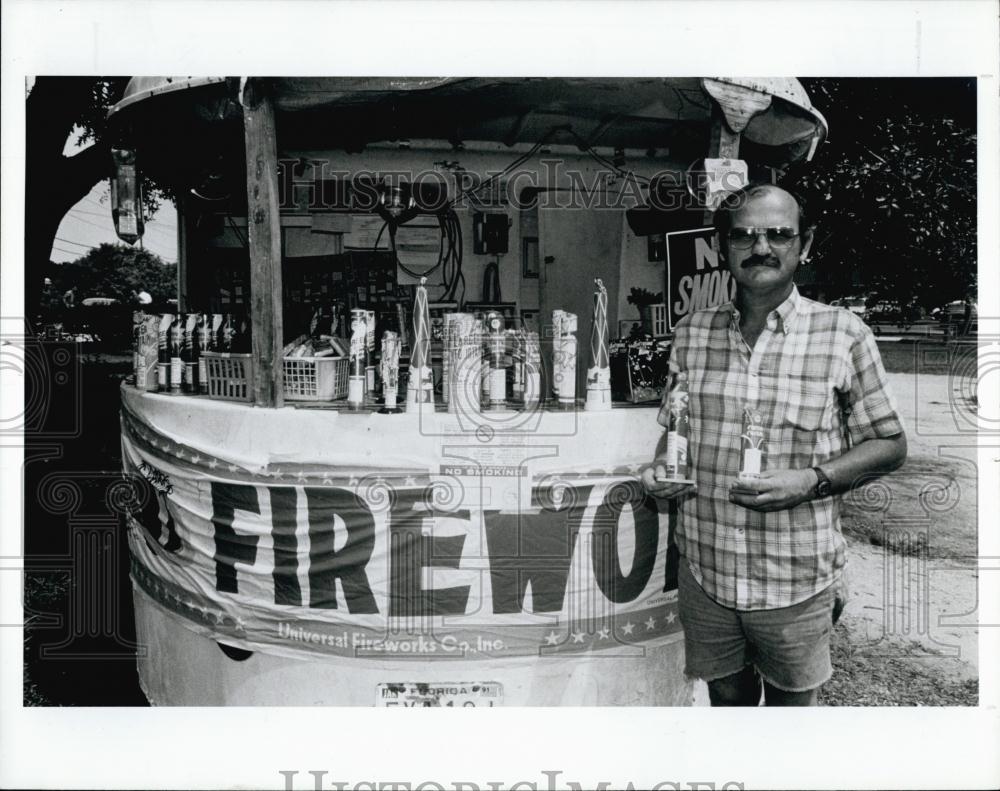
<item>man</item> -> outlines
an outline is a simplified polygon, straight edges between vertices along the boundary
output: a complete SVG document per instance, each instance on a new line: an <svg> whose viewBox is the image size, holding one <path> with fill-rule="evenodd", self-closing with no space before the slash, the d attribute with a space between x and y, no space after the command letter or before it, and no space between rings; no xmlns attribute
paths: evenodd
<svg viewBox="0 0 1000 791"><path fill-rule="evenodd" d="M694 486L669 483L659 459L643 472L643 483L653 496L680 500L677 541L682 557L679 572L679 608L685 635L687 674L707 680L712 705L758 705L763 684L766 705L815 705L818 688L831 676L829 642L847 547L840 531L838 494L875 474L898 468L906 458L906 438L886 385L885 374L872 333L852 312L801 298L792 279L807 255L813 238L801 205L789 192L771 185L750 186L727 197L715 216L718 252L736 284L735 302L691 314L677 325L671 355L671 369L687 372L689 387L689 464ZM741 438L748 413L764 427L763 469L755 485L736 484L741 462ZM658 421L667 426L666 397Z"/></svg>

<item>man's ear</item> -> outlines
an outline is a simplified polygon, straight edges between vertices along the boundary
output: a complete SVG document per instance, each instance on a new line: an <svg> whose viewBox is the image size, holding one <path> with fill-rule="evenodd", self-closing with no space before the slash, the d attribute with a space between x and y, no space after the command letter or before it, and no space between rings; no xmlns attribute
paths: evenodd
<svg viewBox="0 0 1000 791"><path fill-rule="evenodd" d="M814 233L812 228L810 228L801 233L802 244L800 254L800 261L808 258L809 251L814 238Z"/></svg>

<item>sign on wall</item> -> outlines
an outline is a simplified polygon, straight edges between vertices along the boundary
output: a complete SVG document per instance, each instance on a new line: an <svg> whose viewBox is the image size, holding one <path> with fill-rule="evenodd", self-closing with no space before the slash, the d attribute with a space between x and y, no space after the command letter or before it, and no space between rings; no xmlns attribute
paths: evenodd
<svg viewBox="0 0 1000 791"><path fill-rule="evenodd" d="M712 246L713 228L709 227L666 234L666 300L671 331L679 320L690 313L725 303L736 297L736 283Z"/></svg>

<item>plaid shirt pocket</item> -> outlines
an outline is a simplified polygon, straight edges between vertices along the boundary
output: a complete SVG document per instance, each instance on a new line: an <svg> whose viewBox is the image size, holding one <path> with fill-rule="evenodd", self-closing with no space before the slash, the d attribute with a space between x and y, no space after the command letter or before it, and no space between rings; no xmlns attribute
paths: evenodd
<svg viewBox="0 0 1000 791"><path fill-rule="evenodd" d="M829 429L832 417L831 406L833 391L829 386L817 381L792 381L787 392L784 409L784 419L790 427L801 431L814 432Z"/></svg>

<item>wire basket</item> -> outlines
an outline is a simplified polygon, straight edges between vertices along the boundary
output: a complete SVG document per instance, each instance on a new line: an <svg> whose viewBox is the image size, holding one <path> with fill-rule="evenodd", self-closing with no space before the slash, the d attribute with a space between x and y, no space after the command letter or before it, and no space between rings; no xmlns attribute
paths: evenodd
<svg viewBox="0 0 1000 791"><path fill-rule="evenodd" d="M283 363L284 396L286 400L299 401L329 401L346 398L348 391L348 382L349 360L345 357L311 357L289 358L285 357Z"/></svg>
<svg viewBox="0 0 1000 791"><path fill-rule="evenodd" d="M215 352L202 352L201 357L205 359L207 375L209 398L247 402L253 402L253 373L250 354L238 354Z"/></svg>

